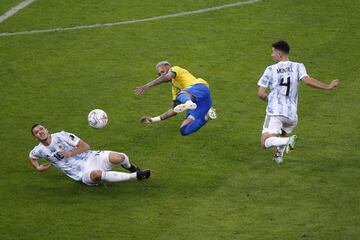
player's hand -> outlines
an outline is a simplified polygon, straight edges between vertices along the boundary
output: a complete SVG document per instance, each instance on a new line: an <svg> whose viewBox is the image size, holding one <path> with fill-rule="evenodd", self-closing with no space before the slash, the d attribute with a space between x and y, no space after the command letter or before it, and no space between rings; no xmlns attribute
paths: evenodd
<svg viewBox="0 0 360 240"><path fill-rule="evenodd" d="M145 87L143 86L139 86L137 87L136 87L134 91L136 95L142 95L144 93L145 89Z"/></svg>
<svg viewBox="0 0 360 240"><path fill-rule="evenodd" d="M69 151L60 151L59 154L61 157L68 157L73 155L71 150Z"/></svg>
<svg viewBox="0 0 360 240"><path fill-rule="evenodd" d="M147 116L143 116L142 118L141 116L140 123L146 124L148 124L152 123L151 117Z"/></svg>
<svg viewBox="0 0 360 240"><path fill-rule="evenodd" d="M333 80L332 81L329 85L329 90L334 88L339 84L339 80L337 79Z"/></svg>
<svg viewBox="0 0 360 240"><path fill-rule="evenodd" d="M46 171L51 165L48 163L43 164L39 165L36 169L38 169L36 170L41 172L42 171Z"/></svg>

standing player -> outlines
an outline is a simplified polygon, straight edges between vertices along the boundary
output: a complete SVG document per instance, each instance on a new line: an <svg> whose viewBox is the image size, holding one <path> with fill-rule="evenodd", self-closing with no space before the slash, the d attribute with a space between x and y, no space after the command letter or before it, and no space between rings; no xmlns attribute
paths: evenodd
<svg viewBox="0 0 360 240"><path fill-rule="evenodd" d="M208 119L216 119L216 114L215 109L212 108L212 102L211 95L208 83L204 80L200 78L196 78L189 72L187 70L177 66L171 66L169 62L163 61L156 64L156 69L158 73L158 78L142 86L136 87L135 94L139 95L143 94L145 90L162 83L171 81L172 85L173 105L168 111L156 117L145 116L141 118L141 123L149 123L158 122L174 116L178 113L188 110L185 119L181 125L180 130L181 135L185 136L194 133L207 123Z"/></svg>
<svg viewBox="0 0 360 240"><path fill-rule="evenodd" d="M263 126L261 141L262 146L266 148L277 147L273 160L278 163L283 162L283 156L285 151L287 153L294 148L297 136L295 135L288 137L297 124L298 120L297 113L297 107L299 84L301 79L305 84L315 88L330 90L338 85L339 80L334 80L329 84L323 83L313 78L309 77L303 64L295 62L289 61L289 56L290 47L286 41L281 40L272 44L272 57L276 64L267 67L263 75L258 82L259 87L258 92L258 96L263 100L267 102L266 116ZM268 86L270 89L270 93L267 97L266 90Z"/></svg>
<svg viewBox="0 0 360 240"><path fill-rule="evenodd" d="M49 134L47 128L39 124L35 124L31 130L32 134L40 143L32 149L29 155L29 159L31 164L36 170L41 172L46 170L52 165L74 180L82 182L88 185L98 185L100 181L115 182L120 182L134 179L143 180L149 178L151 174L151 170L141 170L136 166L131 164L127 155L123 153L108 151L95 151L89 150L89 145L74 134L63 131L57 133ZM119 164L132 173L127 173L115 171L110 171L113 166ZM41 158L46 160L50 163L40 164L37 160Z"/></svg>

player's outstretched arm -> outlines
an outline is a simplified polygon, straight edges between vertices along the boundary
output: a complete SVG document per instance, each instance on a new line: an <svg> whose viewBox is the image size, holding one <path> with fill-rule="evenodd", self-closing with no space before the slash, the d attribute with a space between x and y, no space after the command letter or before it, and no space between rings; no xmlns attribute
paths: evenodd
<svg viewBox="0 0 360 240"><path fill-rule="evenodd" d="M158 122L167 119L176 115L178 113L174 112L173 108L170 108L169 110L162 114L156 117L143 116L140 120L141 123L147 124L155 122Z"/></svg>
<svg viewBox="0 0 360 240"><path fill-rule="evenodd" d="M330 90L334 88L339 84L339 80L337 79L333 80L328 84L326 84L308 76L306 76L301 79L305 84L314 88L322 89L326 90Z"/></svg>
<svg viewBox="0 0 360 240"><path fill-rule="evenodd" d="M40 172L45 171L51 166L49 163L42 164L38 164L40 163L35 159L33 159L29 157L29 160L31 164L36 170Z"/></svg>
<svg viewBox="0 0 360 240"><path fill-rule="evenodd" d="M59 152L60 156L64 157L68 157L74 155L79 154L90 149L90 147L87 143L80 139L78 144L77 144L76 148L75 148L71 150L65 151L61 151Z"/></svg>
<svg viewBox="0 0 360 240"><path fill-rule="evenodd" d="M140 95L144 93L145 91L146 90L152 87L160 84L165 82L169 82L174 76L175 78L175 73L171 72L167 72L169 73L160 76L154 80L153 80L146 84L145 85L136 87L134 91L136 95Z"/></svg>

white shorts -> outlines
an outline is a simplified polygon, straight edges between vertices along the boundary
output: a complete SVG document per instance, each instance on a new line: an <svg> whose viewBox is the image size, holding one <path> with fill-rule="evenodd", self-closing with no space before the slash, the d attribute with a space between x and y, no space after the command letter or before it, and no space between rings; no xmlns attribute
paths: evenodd
<svg viewBox="0 0 360 240"><path fill-rule="evenodd" d="M283 131L287 133L287 134L291 133L296 126L298 121L297 119L290 119L286 117L278 115L266 115L264 121L262 133L279 134L283 133L281 132Z"/></svg>
<svg viewBox="0 0 360 240"><path fill-rule="evenodd" d="M109 161L109 157L110 151L94 151L94 153L87 159L83 172L82 182L85 184L90 185L97 185L98 183L92 181L90 177L91 172L95 170L108 171L113 167L112 163Z"/></svg>

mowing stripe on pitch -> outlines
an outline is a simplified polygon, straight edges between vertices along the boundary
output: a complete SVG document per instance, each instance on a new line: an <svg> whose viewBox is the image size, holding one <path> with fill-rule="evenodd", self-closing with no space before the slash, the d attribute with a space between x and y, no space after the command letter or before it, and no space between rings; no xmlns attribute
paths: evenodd
<svg viewBox="0 0 360 240"><path fill-rule="evenodd" d="M60 32L77 30L104 27L108 27L120 25L125 25L134 23L145 22L160 20L170 18L179 17L207 12L219 10L223 9L228 8L255 3L261 0L247 0L249 1L239 2L218 6L189 11L172 14L141 19L130 20L117 22L107 23L99 23L91 25L86 25L70 27L60 28L47 29L39 30L33 30L17 32L8 32L0 33L0 37L5 36L22 35L26 35L39 33L43 33Z"/></svg>
<svg viewBox="0 0 360 240"><path fill-rule="evenodd" d="M30 4L36 0L27 0L25 1L24 1L11 9L3 14L3 15L0 16L0 23L4 21L8 18L12 16L22 9L26 7Z"/></svg>

